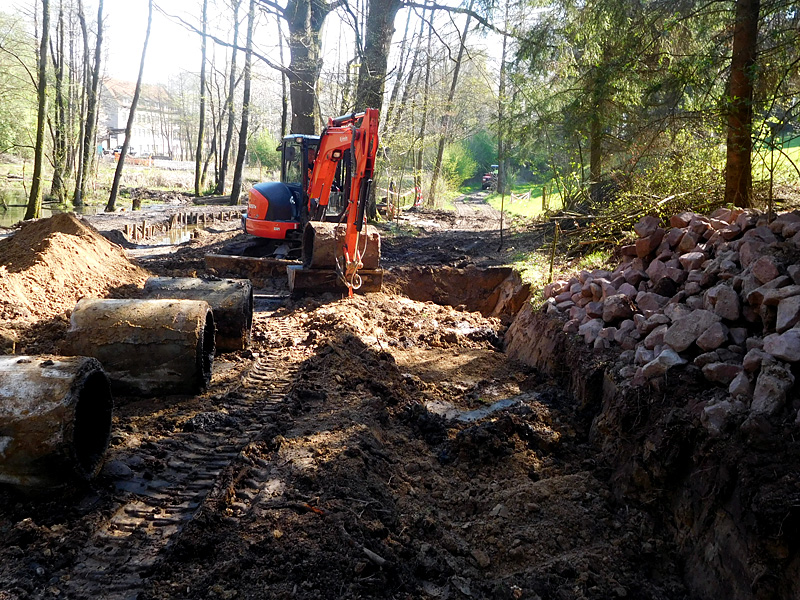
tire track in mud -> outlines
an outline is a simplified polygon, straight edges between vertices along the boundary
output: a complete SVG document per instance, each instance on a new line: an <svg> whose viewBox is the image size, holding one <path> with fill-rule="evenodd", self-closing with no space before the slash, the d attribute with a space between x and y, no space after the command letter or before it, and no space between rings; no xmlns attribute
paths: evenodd
<svg viewBox="0 0 800 600"><path fill-rule="evenodd" d="M206 415L207 419L200 419L194 431L177 432L154 443L167 452L166 468L151 479L145 475L117 481L118 503L112 515L95 530L84 547L78 552L71 571L60 574L62 593L68 598L102 598L106 600L125 600L137 598L165 552L179 537L182 530L194 518L226 468L272 419L293 380L298 367L281 348L270 348L256 360L239 382L221 394L222 398L211 413L198 413L195 417ZM296 332L296 326L288 319L261 314L256 319L267 321L266 328L273 339L287 338Z"/></svg>
<svg viewBox="0 0 800 600"><path fill-rule="evenodd" d="M500 218L500 213L486 201L487 195L485 192L477 192L470 195L461 196L454 201L454 205L457 217L454 229L458 229L465 225L469 225L468 229L477 230L493 230L499 228Z"/></svg>

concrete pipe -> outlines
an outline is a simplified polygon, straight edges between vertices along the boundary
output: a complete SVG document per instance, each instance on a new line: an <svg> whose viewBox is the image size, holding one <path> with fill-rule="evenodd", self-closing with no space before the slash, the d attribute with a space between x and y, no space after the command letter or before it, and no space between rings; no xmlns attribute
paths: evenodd
<svg viewBox="0 0 800 600"><path fill-rule="evenodd" d="M246 348L250 344L253 315L253 285L248 279L226 279L215 281L207 281L196 278L152 277L145 284L144 289L150 298L169 299L205 300L211 306L216 326L216 351L234 351Z"/></svg>
<svg viewBox="0 0 800 600"><path fill-rule="evenodd" d="M149 396L164 394L193 394L203 390L210 379L215 347L215 327L213 315L208 303L203 301L154 299L144 300L100 299L81 299L73 310L67 335L67 352L73 355L92 356L101 362L110 379L112 391L119 394Z"/></svg>
<svg viewBox="0 0 800 600"><path fill-rule="evenodd" d="M346 230L346 225L326 222L309 222L303 231L302 257L303 267L313 269L335 269L336 259L341 257L343 242ZM364 270L375 270L379 268L380 260L380 236L376 227L368 225L363 228L362 233L359 237L359 250L363 252L362 259Z"/></svg>
<svg viewBox="0 0 800 600"><path fill-rule="evenodd" d="M53 488L94 477L100 469L110 436L113 404L108 378L97 360L85 357L19 356L0 356L0 481L26 489Z"/></svg>

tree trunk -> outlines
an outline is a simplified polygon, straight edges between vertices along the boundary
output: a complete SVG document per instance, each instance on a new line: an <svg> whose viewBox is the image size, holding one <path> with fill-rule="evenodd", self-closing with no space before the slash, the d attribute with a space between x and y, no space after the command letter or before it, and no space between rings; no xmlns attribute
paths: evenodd
<svg viewBox="0 0 800 600"><path fill-rule="evenodd" d="M425 23L424 19L420 19L420 26L416 49L408 73L400 102L394 109L393 122L387 131L393 133L398 131L400 125L400 121L405 109L409 104L410 96L412 89L412 84L417 68L421 51L421 44L423 36ZM388 109L386 120L390 119ZM390 100L390 108L393 103Z"/></svg>
<svg viewBox="0 0 800 600"><path fill-rule="evenodd" d="M244 83L241 125L239 135L239 141L231 195L231 204L238 204L242 188L244 162L246 155L249 120L251 85L253 34L255 15L255 0L250 0L248 19L245 66L244 71Z"/></svg>
<svg viewBox="0 0 800 600"><path fill-rule="evenodd" d="M281 87L282 91L281 102L281 139L287 135L289 98L286 72L281 72ZM281 24L279 19L278 21L279 50L280 64L282 68L284 65L284 42Z"/></svg>
<svg viewBox="0 0 800 600"><path fill-rule="evenodd" d="M236 83L236 65L239 25L238 15L241 2L238 0L234 0L233 7L233 13L234 25L232 54L228 90L226 100L226 106L228 114L227 121L227 128L222 153L220 157L220 164L217 176L217 185L215 193L219 195L224 195L225 183L227 175L228 166L233 135L235 113L234 104L234 94Z"/></svg>
<svg viewBox="0 0 800 600"><path fill-rule="evenodd" d="M53 175L50 194L62 204L65 200L66 191L65 181L67 134L66 109L64 95L65 51L65 36L63 2L59 3L57 50L53 49L53 60L55 71L56 96L55 129L53 143Z"/></svg>
<svg viewBox="0 0 800 600"><path fill-rule="evenodd" d="M506 77L507 35L503 34L503 38L499 78L498 101L498 125L497 134L498 170L496 191L501 194L505 195L508 190L507 175L507 161L506 156L505 133ZM504 31L508 31L509 23L509 4L510 0L506 0L505 9Z"/></svg>
<svg viewBox="0 0 800 600"><path fill-rule="evenodd" d="M408 12L403 36L401 42L400 54L397 66L394 84L393 84L381 129L381 135L385 135L387 131L390 131L389 126L395 108L398 95L402 84L407 61L406 50L408 43L408 36L411 14L410 8ZM412 71L414 66L412 63Z"/></svg>
<svg viewBox="0 0 800 600"><path fill-rule="evenodd" d="M735 206L752 207L752 178L751 155L752 149L753 87L757 49L760 0L737 0L729 88L729 103L727 145L727 158L725 174L725 202Z"/></svg>
<svg viewBox="0 0 800 600"><path fill-rule="evenodd" d="M44 157L44 146L45 126L47 118L47 64L50 21L49 0L42 0L42 27L41 40L38 59L38 109L36 139L34 155L34 169L29 199L25 216L25 220L39 218L41 210L42 196L42 172Z"/></svg>
<svg viewBox="0 0 800 600"><path fill-rule="evenodd" d="M115 211L115 204L118 192L125 160L128 152L132 128L134 123L136 110L141 92L143 73L150 34L152 22L153 4L153 0L149 0L148 5L148 17L145 40L144 41L137 81L126 126L124 142L116 168L109 200L105 209L106 213Z"/></svg>
<svg viewBox="0 0 800 600"><path fill-rule="evenodd" d="M428 29L426 56L426 61L425 80L423 92L423 102L421 122L419 133L419 148L417 154L414 171L415 193L415 203L421 200L422 180L425 139L428 111L428 100L430 85L432 38L432 28L429 24Z"/></svg>
<svg viewBox="0 0 800 600"><path fill-rule="evenodd" d="M328 4L314 0L290 0L283 12L289 31L289 47L291 56L289 68L289 84L292 110L291 133L313 134L316 132L316 85L322 67L320 31L325 18L330 11Z"/></svg>
<svg viewBox="0 0 800 600"><path fill-rule="evenodd" d="M441 118L440 131L440 136L438 146L437 156L432 175L431 185L428 202L430 206L435 206L436 198L436 188L441 169L449 122L449 118L456 89L464 52L465 48L465 43L471 20L471 14L468 14L460 40L460 45L447 102L445 106L445 110ZM470 0L468 10L471 11L475 0Z"/></svg>
<svg viewBox="0 0 800 600"><path fill-rule="evenodd" d="M91 82L85 82L90 86L87 90L87 108L82 149L82 158L73 201L75 207L83 206L87 180L91 163L94 157L95 134L95 125L97 118L97 106L102 47L102 28L103 0L99 0L97 23L97 32L93 70L91 76ZM85 21L81 24L85 29Z"/></svg>
<svg viewBox="0 0 800 600"><path fill-rule="evenodd" d="M356 109L375 108L380 110L382 106L388 59L394 28L394 20L397 13L402 6L401 0L371 0L366 19L364 50L360 68L356 96Z"/></svg>
<svg viewBox="0 0 800 600"><path fill-rule="evenodd" d="M203 156L203 147L205 123L206 83L207 36L206 36L208 16L208 0L203 0L202 17L201 56L199 121L198 141L195 156L195 196L201 196L201 179L202 177L201 168Z"/></svg>

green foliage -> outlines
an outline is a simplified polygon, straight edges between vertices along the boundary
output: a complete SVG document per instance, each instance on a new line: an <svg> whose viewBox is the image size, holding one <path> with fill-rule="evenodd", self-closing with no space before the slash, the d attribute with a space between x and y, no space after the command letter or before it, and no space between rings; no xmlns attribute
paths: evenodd
<svg viewBox="0 0 800 600"><path fill-rule="evenodd" d="M458 187L466 180L474 176L477 168L477 163L466 143L460 142L445 147L442 164L442 176L451 187Z"/></svg>
<svg viewBox="0 0 800 600"><path fill-rule="evenodd" d="M468 139L466 144L469 152L477 166L478 174L489 171L492 165L498 163L497 150L497 141L494 135L488 131L484 130L480 130Z"/></svg>
<svg viewBox="0 0 800 600"><path fill-rule="evenodd" d="M250 165L252 166L260 164L263 168L271 170L279 170L281 165L281 154L276 149L279 144L267 131L263 130L260 133L249 141L249 147Z"/></svg>
<svg viewBox="0 0 800 600"><path fill-rule="evenodd" d="M32 53L35 42L28 32L23 29L19 19L0 12L0 50L0 153L6 152L22 156L28 156L32 153L27 147L32 145L32 137L35 126L37 101L36 90L29 78L24 66L19 61L23 61L30 71L36 71L35 58Z"/></svg>

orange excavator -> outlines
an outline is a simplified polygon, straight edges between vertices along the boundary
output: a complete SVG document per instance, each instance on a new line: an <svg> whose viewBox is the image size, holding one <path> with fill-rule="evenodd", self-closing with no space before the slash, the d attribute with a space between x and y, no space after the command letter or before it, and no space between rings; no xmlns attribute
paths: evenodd
<svg viewBox="0 0 800 600"><path fill-rule="evenodd" d="M346 286L350 295L368 280L366 288L380 288L380 239L376 229L366 225L365 210L371 193L378 142L378 109L367 109L363 112L331 118L320 136L291 134L283 139L278 149L282 154L281 181L259 183L251 188L244 226L245 232L259 237L277 240L301 249L302 266L289 270L290 288L325 287L324 282ZM335 273L336 283L331 282L331 273Z"/></svg>

